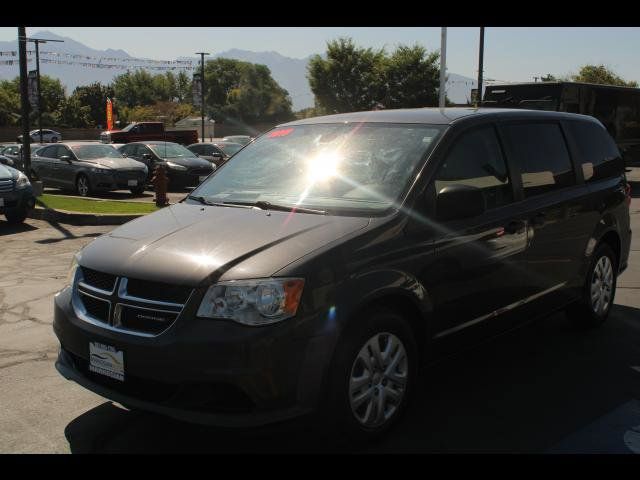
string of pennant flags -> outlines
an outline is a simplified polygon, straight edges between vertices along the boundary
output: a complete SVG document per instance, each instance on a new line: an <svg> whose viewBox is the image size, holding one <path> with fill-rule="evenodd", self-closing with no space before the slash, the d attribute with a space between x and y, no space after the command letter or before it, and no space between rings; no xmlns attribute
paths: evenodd
<svg viewBox="0 0 640 480"><path fill-rule="evenodd" d="M40 63L72 65L89 68L116 69L128 70L144 68L145 69L166 71L185 70L193 70L199 68L195 60L157 60L129 57L125 58L113 57L98 57L60 52L41 51ZM0 57L16 57L18 52L16 51L0 51ZM0 60L0 65L12 65L20 63L16 58L11 60ZM27 50L27 54L32 57L35 53L35 50ZM33 62L34 58L27 58L27 62ZM48 56L53 58L45 58Z"/></svg>

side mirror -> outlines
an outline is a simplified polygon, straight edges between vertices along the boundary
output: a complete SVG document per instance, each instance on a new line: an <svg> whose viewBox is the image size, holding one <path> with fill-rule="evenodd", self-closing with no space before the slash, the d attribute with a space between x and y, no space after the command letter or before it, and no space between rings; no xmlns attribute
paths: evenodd
<svg viewBox="0 0 640 480"><path fill-rule="evenodd" d="M143 155L142 153L142 158L147 160L151 160L151 158L152 158L150 154L146 153L144 153Z"/></svg>
<svg viewBox="0 0 640 480"><path fill-rule="evenodd" d="M70 163L72 159L71 156L67 155L63 155L58 158L61 160L66 161Z"/></svg>
<svg viewBox="0 0 640 480"><path fill-rule="evenodd" d="M485 212L486 208L486 204L484 196L480 188L461 184L454 184L442 188L438 194L436 200L436 208L437 220L444 221L454 220L478 216Z"/></svg>
<svg viewBox="0 0 640 480"><path fill-rule="evenodd" d="M223 159L223 155L222 154L217 152L213 152L212 155L212 157L221 159L222 157Z"/></svg>

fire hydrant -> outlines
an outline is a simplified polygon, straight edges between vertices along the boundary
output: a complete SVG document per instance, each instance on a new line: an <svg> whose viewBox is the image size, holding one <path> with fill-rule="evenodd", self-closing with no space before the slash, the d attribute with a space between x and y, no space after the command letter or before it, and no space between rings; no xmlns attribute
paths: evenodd
<svg viewBox="0 0 640 480"><path fill-rule="evenodd" d="M167 189L169 180L166 174L166 170L164 165L157 165L154 170L154 174L151 182L154 186L154 190L156 194L155 202L158 207L163 207L168 205L167 193Z"/></svg>

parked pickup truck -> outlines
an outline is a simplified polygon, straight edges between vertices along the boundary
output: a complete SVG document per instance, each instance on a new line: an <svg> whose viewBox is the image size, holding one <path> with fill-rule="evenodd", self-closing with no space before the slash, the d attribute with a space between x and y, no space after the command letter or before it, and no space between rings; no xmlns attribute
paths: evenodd
<svg viewBox="0 0 640 480"><path fill-rule="evenodd" d="M119 130L112 130L101 132L100 139L102 143L125 143L155 140L173 142L188 145L198 142L198 135L197 130L165 130L163 122L134 122Z"/></svg>

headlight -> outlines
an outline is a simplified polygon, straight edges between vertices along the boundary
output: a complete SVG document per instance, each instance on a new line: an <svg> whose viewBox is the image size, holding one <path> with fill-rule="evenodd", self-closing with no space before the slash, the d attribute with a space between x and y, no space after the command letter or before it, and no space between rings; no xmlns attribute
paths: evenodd
<svg viewBox="0 0 640 480"><path fill-rule="evenodd" d="M67 285L72 285L76 274L76 272L79 266L76 255L74 255L69 271L67 277Z"/></svg>
<svg viewBox="0 0 640 480"><path fill-rule="evenodd" d="M31 185L29 180L27 176L21 172L20 172L16 180L16 188L24 188Z"/></svg>
<svg viewBox="0 0 640 480"><path fill-rule="evenodd" d="M167 160L166 165L167 167L171 169L185 171L187 170L187 168L181 165L168 161Z"/></svg>
<svg viewBox="0 0 640 480"><path fill-rule="evenodd" d="M304 285L304 279L298 278L269 278L263 279L221 282L210 286L203 299L196 315L200 317L223 319L229 319L245 325L258 326L272 324L294 316L297 311Z"/></svg>
<svg viewBox="0 0 640 480"><path fill-rule="evenodd" d="M111 173L111 170L109 169L94 167L92 169L91 167L91 172L99 174L107 174Z"/></svg>

